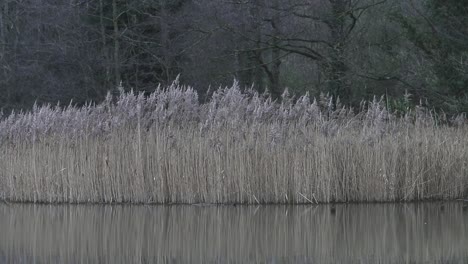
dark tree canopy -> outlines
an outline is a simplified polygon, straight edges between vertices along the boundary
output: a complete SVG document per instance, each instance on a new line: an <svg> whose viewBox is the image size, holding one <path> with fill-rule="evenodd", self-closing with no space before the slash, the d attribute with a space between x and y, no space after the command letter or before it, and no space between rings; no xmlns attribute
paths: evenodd
<svg viewBox="0 0 468 264"><path fill-rule="evenodd" d="M0 107L6 111L29 108L35 103L83 103L103 100L107 92L122 84L124 88L139 91L151 91L160 84L168 84L180 75L180 80L203 93L210 87L229 85L236 79L244 87L253 87L260 91L267 91L279 101L285 89L294 94L309 93L312 97L328 93L343 103L357 106L364 99L385 95L389 106L402 111L422 102L431 108L451 113L468 112L468 5L467 1L447 0L402 1L392 0L222 0L145 0L141 1L119 0L0 0Z"/></svg>

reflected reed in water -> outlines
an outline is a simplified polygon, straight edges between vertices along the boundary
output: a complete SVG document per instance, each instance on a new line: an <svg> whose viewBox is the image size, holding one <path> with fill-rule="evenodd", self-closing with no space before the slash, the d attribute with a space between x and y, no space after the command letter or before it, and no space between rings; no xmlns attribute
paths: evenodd
<svg viewBox="0 0 468 264"><path fill-rule="evenodd" d="M335 205L333 215L330 206L196 206L183 205L177 206L161 206L35 205L0 205L0 262L7 263L101 263L318 263L468 263L468 213L462 210L463 202L445 203L442 211L440 203L402 204L349 204Z"/></svg>

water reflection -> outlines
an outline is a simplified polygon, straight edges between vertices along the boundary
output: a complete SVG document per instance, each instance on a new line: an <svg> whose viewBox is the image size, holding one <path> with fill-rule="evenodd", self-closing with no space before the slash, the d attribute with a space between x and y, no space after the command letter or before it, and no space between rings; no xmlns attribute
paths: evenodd
<svg viewBox="0 0 468 264"><path fill-rule="evenodd" d="M334 213L330 206L126 206L68 205L55 206L45 205L0 205L0 262L5 263L208 263L415 263L468 263L468 212L462 208L463 203L449 203L442 207L440 203L422 203L418 204L385 204L337 205Z"/></svg>

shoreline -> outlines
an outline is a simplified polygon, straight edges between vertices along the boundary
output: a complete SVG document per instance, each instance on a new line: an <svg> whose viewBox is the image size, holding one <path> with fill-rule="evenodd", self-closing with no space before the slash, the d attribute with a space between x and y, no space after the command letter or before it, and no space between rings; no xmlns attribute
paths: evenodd
<svg viewBox="0 0 468 264"><path fill-rule="evenodd" d="M372 202L368 201L342 202L318 203L271 203L257 204L249 203L251 204L227 203L206 203L202 204L198 203L135 203L128 202L114 203L88 203L86 202L70 203L65 202L57 203L23 201L12 201L0 200L0 204L5 204L9 206L20 205L61 206L137 206L184 206L207 207L234 207L241 206L239 207L252 206L320 206L327 205L325 206L346 205L380 205L393 204L391 205L400 204L415 204L438 203L442 204L447 203L461 203L468 206L468 201L465 199L451 199L449 200L424 200L402 201L376 201Z"/></svg>

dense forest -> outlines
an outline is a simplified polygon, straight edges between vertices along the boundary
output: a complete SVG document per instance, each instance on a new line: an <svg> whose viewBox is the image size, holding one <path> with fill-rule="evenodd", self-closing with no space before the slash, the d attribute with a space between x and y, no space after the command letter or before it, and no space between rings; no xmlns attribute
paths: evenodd
<svg viewBox="0 0 468 264"><path fill-rule="evenodd" d="M344 104L358 106L362 100L368 100L375 96L384 96L388 108L400 111L422 104L430 109L452 113L468 112L468 2L452 0L289 0L88 0L0 0L0 107L6 112L33 107L34 103L80 104L103 101L108 91L121 85L126 90L153 92L159 84L166 85L179 76L182 83L190 85L201 94L238 81L241 87L251 87L260 92L267 92L280 100L286 88L290 94L318 96L327 94Z"/></svg>

